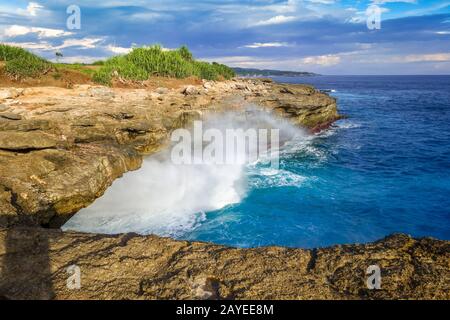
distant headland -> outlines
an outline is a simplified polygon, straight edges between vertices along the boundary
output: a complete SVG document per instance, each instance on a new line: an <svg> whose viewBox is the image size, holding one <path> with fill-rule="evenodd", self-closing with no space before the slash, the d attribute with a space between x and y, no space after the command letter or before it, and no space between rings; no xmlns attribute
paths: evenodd
<svg viewBox="0 0 450 320"><path fill-rule="evenodd" d="M249 77L266 76L285 76L289 77L308 76L318 76L319 74L308 72L286 71L280 70L262 69L248 68L244 68L234 67L236 68L232 68L237 75L242 76Z"/></svg>

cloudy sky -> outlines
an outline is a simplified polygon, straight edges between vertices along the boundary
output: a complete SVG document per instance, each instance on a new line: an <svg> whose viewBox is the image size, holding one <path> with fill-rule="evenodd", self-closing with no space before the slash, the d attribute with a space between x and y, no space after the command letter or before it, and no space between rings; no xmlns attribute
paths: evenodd
<svg viewBox="0 0 450 320"><path fill-rule="evenodd" d="M0 0L0 42L24 47L53 60L56 51L62 52L66 62L88 62L113 55L126 53L131 47L158 43L167 48L174 48L187 44L197 58L225 63L234 66L317 72L323 74L450 74L450 1L422 0L365 0L358 1L336 0L145 0L132 1L112 0L58 0L42 1ZM66 22L69 15L66 11L69 5L78 5L81 11L81 30L68 30ZM367 26L367 9L375 4L381 9L381 29L370 30Z"/></svg>

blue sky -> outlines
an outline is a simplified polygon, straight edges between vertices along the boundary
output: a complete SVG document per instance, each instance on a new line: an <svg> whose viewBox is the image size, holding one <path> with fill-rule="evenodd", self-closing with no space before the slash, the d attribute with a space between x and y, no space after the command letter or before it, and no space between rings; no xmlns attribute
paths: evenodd
<svg viewBox="0 0 450 320"><path fill-rule="evenodd" d="M0 0L0 41L27 48L52 60L56 51L62 51L66 62L87 62L127 52L131 47L159 43L170 50L186 43L198 59L221 62L233 66L319 72L323 74L450 74L450 1L420 0L370 0L358 1L336 0L195 0L141 0L137 1L105 0L66 1L62 0L40 1ZM78 5L81 10L81 30L68 30L66 24L68 16L66 10L69 5ZM366 9L375 3L381 10L381 30L368 30Z"/></svg>

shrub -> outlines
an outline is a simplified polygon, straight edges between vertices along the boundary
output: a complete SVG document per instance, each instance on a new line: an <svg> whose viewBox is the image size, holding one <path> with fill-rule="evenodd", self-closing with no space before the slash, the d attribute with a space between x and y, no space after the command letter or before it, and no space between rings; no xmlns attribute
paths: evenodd
<svg viewBox="0 0 450 320"><path fill-rule="evenodd" d="M235 75L233 70L226 66L215 63L211 64L194 60L191 52L184 46L176 50L164 50L158 44L154 46L135 48L127 55L113 57L103 62L100 69L94 74L94 81L104 84L110 84L113 77L116 76L130 80L146 80L150 76L165 76L179 78L185 78L191 76L196 76L200 78L211 80L217 80L222 78L229 79Z"/></svg>
<svg viewBox="0 0 450 320"><path fill-rule="evenodd" d="M99 70L93 75L93 80L99 83L110 85L113 77L117 75L125 79L142 81L148 79L148 74L145 70L134 64L125 56L117 56L107 60Z"/></svg>
<svg viewBox="0 0 450 320"><path fill-rule="evenodd" d="M19 79L29 77L38 77L46 73L52 69L52 64L46 60L35 55L21 48L0 44L0 60L5 61L5 69L8 74L15 79Z"/></svg>
<svg viewBox="0 0 450 320"><path fill-rule="evenodd" d="M104 65L104 61L103 60L100 60L93 62L92 65L97 66L99 66Z"/></svg>

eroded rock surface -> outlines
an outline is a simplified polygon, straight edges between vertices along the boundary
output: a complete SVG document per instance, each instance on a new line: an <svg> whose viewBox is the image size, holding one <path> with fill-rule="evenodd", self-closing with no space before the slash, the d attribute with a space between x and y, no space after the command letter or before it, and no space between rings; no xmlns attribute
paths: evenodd
<svg viewBox="0 0 450 320"><path fill-rule="evenodd" d="M0 96L3 110L0 114L0 187L5 193L0 198L0 208L15 208L6 210L0 220L1 226L28 225L59 226L82 208L87 206L104 193L114 180L126 172L140 168L143 155L150 154L164 147L171 132L211 112L241 109L252 103L288 118L294 122L314 130L319 126L328 124L339 118L334 99L305 85L282 85L263 80L236 80L220 82L208 81L196 86L191 85L177 88L159 88L155 90L137 89L113 89L100 86L78 85L71 89L40 87L20 89L2 89Z"/></svg>
<svg viewBox="0 0 450 320"><path fill-rule="evenodd" d="M449 299L450 277L449 279L450 242L431 239L413 239L405 235L395 235L375 243L364 245L348 245L314 250L292 249L275 247L252 249L238 249L203 243L179 241L153 236L139 236L135 234L112 236L72 233L36 228L22 228L16 229L0 230L0 263L3 267L0 279L0 296L11 299L219 299ZM381 290L369 290L366 283L367 279L366 270L371 265L378 265L381 270ZM81 289L68 289L67 282L71 275L67 268L74 265L80 268Z"/></svg>
<svg viewBox="0 0 450 320"><path fill-rule="evenodd" d="M203 243L179 241L152 236L129 234L113 236L67 232L42 227L59 227L80 209L87 206L103 194L113 181L128 171L139 169L144 155L153 153L164 147L171 132L208 113L226 110L239 110L249 104L265 108L313 131L320 130L339 118L334 99L308 86L275 84L267 80L237 80L225 82L208 82L192 87L146 89L114 89L85 85L75 85L73 89L49 88L1 89L0 98L0 298L16 299L362 299L449 299L450 278L449 263L450 242L431 239L413 239L404 235L396 235L372 244L340 246L313 250L280 248L238 249ZM382 268L382 290L367 290L367 267L376 264ZM67 282L70 276L67 268L75 265L81 270L81 289L69 289Z"/></svg>

